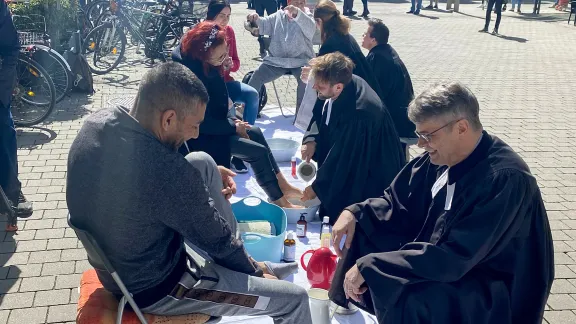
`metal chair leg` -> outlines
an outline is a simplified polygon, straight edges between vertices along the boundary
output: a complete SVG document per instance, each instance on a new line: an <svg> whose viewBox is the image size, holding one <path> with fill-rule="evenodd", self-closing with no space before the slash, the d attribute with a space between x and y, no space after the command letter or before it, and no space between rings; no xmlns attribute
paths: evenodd
<svg viewBox="0 0 576 324"><path fill-rule="evenodd" d="M276 86L274 81L272 81L273 88L276 96L277 101L281 111L282 117L283 115L286 119L287 118L290 116L286 116L283 111L283 109Z"/></svg>
<svg viewBox="0 0 576 324"><path fill-rule="evenodd" d="M125 296L123 296L120 301L118 305L118 309L117 314L116 324L121 324L122 322L123 312L126 304L126 300Z"/></svg>

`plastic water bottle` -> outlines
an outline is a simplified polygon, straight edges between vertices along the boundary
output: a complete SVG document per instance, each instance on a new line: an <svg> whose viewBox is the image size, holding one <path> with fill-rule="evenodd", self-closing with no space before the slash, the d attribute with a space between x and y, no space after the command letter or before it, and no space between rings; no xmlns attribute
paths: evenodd
<svg viewBox="0 0 576 324"><path fill-rule="evenodd" d="M320 238L321 242L321 247L323 247L330 248L332 239L331 236L331 227L329 223L329 217L324 215L321 228L321 234Z"/></svg>

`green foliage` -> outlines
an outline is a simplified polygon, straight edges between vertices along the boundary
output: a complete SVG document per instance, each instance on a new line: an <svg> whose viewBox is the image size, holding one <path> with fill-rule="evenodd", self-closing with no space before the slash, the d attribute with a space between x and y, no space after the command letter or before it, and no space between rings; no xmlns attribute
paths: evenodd
<svg viewBox="0 0 576 324"><path fill-rule="evenodd" d="M15 19L17 29L29 29L29 31L36 31L41 32L44 24L41 17L35 16L38 15L44 16L46 23L46 30L51 37L53 46L58 48L59 44L67 42L70 35L77 27L76 21L78 0L31 0L27 3L21 0L16 3L11 3L11 8L14 15L26 16L31 15L30 20L22 19Z"/></svg>

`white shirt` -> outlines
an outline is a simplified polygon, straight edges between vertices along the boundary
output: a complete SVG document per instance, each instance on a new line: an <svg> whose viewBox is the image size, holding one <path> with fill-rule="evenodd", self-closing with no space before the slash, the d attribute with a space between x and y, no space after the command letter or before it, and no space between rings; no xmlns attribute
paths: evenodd
<svg viewBox="0 0 576 324"><path fill-rule="evenodd" d="M327 100L326 99L323 109L323 115L325 111L326 112L327 112L326 122L325 122L327 126L329 124L330 116L331 116L332 104L333 102L331 98Z"/></svg>

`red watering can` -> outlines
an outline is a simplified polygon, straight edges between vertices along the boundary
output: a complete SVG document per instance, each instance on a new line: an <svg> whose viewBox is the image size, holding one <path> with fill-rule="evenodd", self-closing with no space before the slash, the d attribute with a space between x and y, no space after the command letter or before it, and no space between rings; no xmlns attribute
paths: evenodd
<svg viewBox="0 0 576 324"><path fill-rule="evenodd" d="M313 288L319 288L329 290L337 265L337 256L328 248L323 247L316 250L307 250L301 257L301 264L303 268L307 273L307 277L309 282ZM304 258L308 253L312 253L307 266L305 265Z"/></svg>

